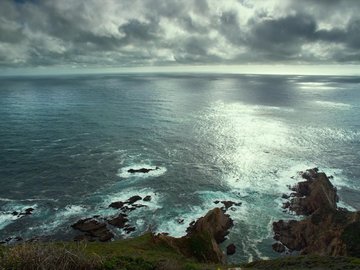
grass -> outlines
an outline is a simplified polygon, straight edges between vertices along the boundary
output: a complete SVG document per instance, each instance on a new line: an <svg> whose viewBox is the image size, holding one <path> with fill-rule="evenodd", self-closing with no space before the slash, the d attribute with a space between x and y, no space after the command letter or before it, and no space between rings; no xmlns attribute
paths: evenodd
<svg viewBox="0 0 360 270"><path fill-rule="evenodd" d="M263 270L267 269L276 270L280 269L283 270L303 270L307 269L326 270L340 270L347 269L351 270L360 269L360 259L356 258L346 257L336 257L314 256L294 256L292 257L287 257L271 260L257 261L247 264L242 265L242 269L252 269Z"/></svg>
<svg viewBox="0 0 360 270"><path fill-rule="evenodd" d="M93 270L161 270L211 270L240 269L233 266L210 264L200 262L193 258L186 257L179 253L174 249L165 243L154 240L153 235L149 233L135 238L105 243L96 242L86 243L67 242L59 243L28 243L7 247L0 247L0 269L27 270L47 270L45 269L58 270L86 269ZM296 270L309 269L325 270L356 269L360 269L360 258L340 257L298 256L292 257L285 257L273 260L259 261L241 265L241 269L269 269L273 270L282 269ZM188 243L196 250L197 255L202 254L202 250L205 239L200 239L199 244L194 238L192 243Z"/></svg>
<svg viewBox="0 0 360 270"><path fill-rule="evenodd" d="M68 270L77 269L81 270L84 269L98 269L101 267L102 263L101 257L95 254L88 254L85 250L85 245L77 245L70 249L66 245L54 244L35 243L33 244L21 244L8 248L2 248L0 252L0 269L16 269L23 270L32 269L36 270L49 269Z"/></svg>
<svg viewBox="0 0 360 270"><path fill-rule="evenodd" d="M158 241L154 241L153 235L149 233L135 238L105 243L98 242L84 243L71 242L43 243L28 243L7 247L0 247L0 269L39 270L51 269L52 270L92 269L97 270L103 269L108 270L186 270L221 269L217 265L201 263L192 258L187 258L166 244Z"/></svg>

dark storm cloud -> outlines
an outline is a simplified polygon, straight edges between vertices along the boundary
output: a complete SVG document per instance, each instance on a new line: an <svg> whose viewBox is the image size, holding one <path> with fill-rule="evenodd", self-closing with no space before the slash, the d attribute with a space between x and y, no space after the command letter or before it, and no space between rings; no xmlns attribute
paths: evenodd
<svg viewBox="0 0 360 270"><path fill-rule="evenodd" d="M80 0L76 1L66 0L58 1L40 0L22 1L2 0L0 4L0 66L6 67L35 66L126 66L196 64L293 63L360 63L360 1L354 0L277 0L267 1L229 0L225 1L207 0L136 0L132 1L120 0Z"/></svg>
<svg viewBox="0 0 360 270"><path fill-rule="evenodd" d="M243 38L243 34L240 29L238 18L238 14L234 11L228 11L230 10L223 12L222 13L219 19L220 26L219 29L221 34L225 36L227 40L235 45L239 45L244 42Z"/></svg>
<svg viewBox="0 0 360 270"><path fill-rule="evenodd" d="M316 22L311 16L301 14L297 14L275 19L264 19L260 22L256 21L252 21L250 25L250 36L248 41L250 46L271 56L282 59L290 57L299 52L301 45L310 40L315 40Z"/></svg>

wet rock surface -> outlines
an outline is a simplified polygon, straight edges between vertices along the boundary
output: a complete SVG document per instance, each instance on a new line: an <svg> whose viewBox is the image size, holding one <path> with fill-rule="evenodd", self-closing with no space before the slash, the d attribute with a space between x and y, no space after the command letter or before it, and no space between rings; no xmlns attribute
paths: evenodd
<svg viewBox="0 0 360 270"><path fill-rule="evenodd" d="M157 170L161 168L158 167L153 168L155 169L150 168L146 168L134 169L130 169L126 172L134 174L135 173L149 173L151 171Z"/></svg>
<svg viewBox="0 0 360 270"><path fill-rule="evenodd" d="M326 174L315 168L300 173L304 181L299 182L296 186L290 188L293 192L287 203L282 207L299 215L305 215L304 220L291 220L287 221L281 220L273 223L274 238L291 251L299 251L301 255L310 254L333 256L351 256L360 257L360 211L352 212L337 207L338 198L336 189L332 184ZM274 244L273 249L278 252L284 252L280 245Z"/></svg>
<svg viewBox="0 0 360 270"><path fill-rule="evenodd" d="M192 222L187 230L187 234L180 238L176 238L163 234L155 235L155 241L160 242L165 242L165 243L186 256L194 257L201 261L208 262L222 263L225 259L223 252L220 249L219 244L225 240L225 236L229 233L229 229L233 226L233 222L229 215L225 214L223 210L219 208L212 209L205 216L200 218L196 221Z"/></svg>
<svg viewBox="0 0 360 270"><path fill-rule="evenodd" d="M120 228L124 228L124 227L129 220L127 219L127 215L122 213L120 214L116 217L108 220L108 223L113 226Z"/></svg>
<svg viewBox="0 0 360 270"><path fill-rule="evenodd" d="M74 240L78 240L82 238L85 239L90 240L88 241L98 240L103 242L111 240L112 237L113 239L114 234L108 229L106 223L97 220L92 218L88 218L86 219L82 219L71 225L71 227L82 232L85 232L85 235L81 236L77 236Z"/></svg>
<svg viewBox="0 0 360 270"><path fill-rule="evenodd" d="M121 229L126 233L129 234L135 231L137 229L133 226L129 225L129 221L127 213L143 207L147 207L146 205L140 204L134 204L137 202L142 200L145 201L151 201L151 196L147 196L143 199L140 195L135 195L124 201L119 201L113 202L108 206L111 208L118 209L119 213L113 216L103 217L97 215L90 218L80 219L70 227L85 233L84 235L79 235L74 238L74 241L109 241L114 238L114 234L111 229L111 226L116 228Z"/></svg>
<svg viewBox="0 0 360 270"><path fill-rule="evenodd" d="M236 246L233 244L229 244L226 248L226 253L227 255L231 255L235 254L236 250Z"/></svg>
<svg viewBox="0 0 360 270"><path fill-rule="evenodd" d="M228 209L233 207L234 206L240 206L243 204L240 202L236 202L228 200L225 200L221 201L217 200L213 202L216 204L222 203L224 205L221 209L226 212Z"/></svg>

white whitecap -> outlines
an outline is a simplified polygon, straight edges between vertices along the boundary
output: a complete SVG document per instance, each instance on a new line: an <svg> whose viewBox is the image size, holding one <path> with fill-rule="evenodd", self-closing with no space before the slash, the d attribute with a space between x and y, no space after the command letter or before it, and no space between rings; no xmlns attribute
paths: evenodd
<svg viewBox="0 0 360 270"><path fill-rule="evenodd" d="M315 101L315 103L321 106L326 107L337 109L341 109L345 110L346 109L350 109L352 106L349 104L338 102L325 101L317 100L319 101Z"/></svg>
<svg viewBox="0 0 360 270"><path fill-rule="evenodd" d="M17 214L13 215L13 212L22 213L24 213L26 209L31 208L35 209L39 206L37 204L27 205L26 205L14 200L6 199L7 200L2 200L7 202L6 204L2 206L2 212L0 212L0 230L1 230L14 221L23 216L21 216ZM32 214L32 215L36 215L36 211Z"/></svg>
<svg viewBox="0 0 360 270"><path fill-rule="evenodd" d="M325 82L301 82L297 84L299 85L299 87L304 90L331 90L336 88L329 83Z"/></svg>
<svg viewBox="0 0 360 270"><path fill-rule="evenodd" d="M162 221L158 226L156 232L159 233L167 233L174 237L180 237L186 235L186 230L189 226L190 223L197 220L208 212L216 207L223 207L222 203L215 204L215 201L219 201L228 200L236 202L242 202L241 197L239 194L231 192L211 191L200 191L195 193L195 195L199 196L202 201L200 205L189 206L180 208L177 209L177 215L172 217L162 216L158 219ZM240 205L242 206L235 206L228 210L228 212L234 220L242 219L244 212L248 211L246 206Z"/></svg>
<svg viewBox="0 0 360 270"><path fill-rule="evenodd" d="M34 227L31 229L35 230L39 230L47 232L52 232L67 222L71 218L77 216L86 216L88 211L89 210L85 207L80 205L68 205L61 209L56 209L56 212L55 216L51 217L52 221L48 222L45 223L37 227Z"/></svg>
<svg viewBox="0 0 360 270"><path fill-rule="evenodd" d="M17 216L10 213L0 213L0 230L1 230L11 223L13 221L17 219L18 218Z"/></svg>

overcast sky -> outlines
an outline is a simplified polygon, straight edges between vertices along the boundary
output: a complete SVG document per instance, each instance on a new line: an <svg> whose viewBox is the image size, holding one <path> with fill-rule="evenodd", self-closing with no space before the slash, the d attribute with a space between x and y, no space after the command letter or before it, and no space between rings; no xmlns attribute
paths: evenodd
<svg viewBox="0 0 360 270"><path fill-rule="evenodd" d="M225 0L52 0L0 0L0 68L17 68L46 66L59 67L122 67L188 65L298 64L360 64L360 0Z"/></svg>

